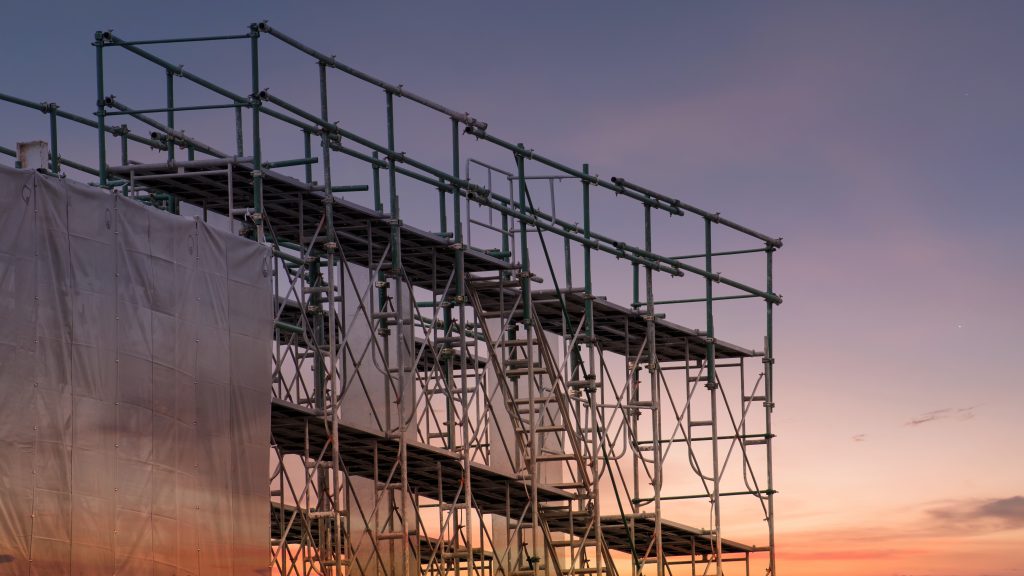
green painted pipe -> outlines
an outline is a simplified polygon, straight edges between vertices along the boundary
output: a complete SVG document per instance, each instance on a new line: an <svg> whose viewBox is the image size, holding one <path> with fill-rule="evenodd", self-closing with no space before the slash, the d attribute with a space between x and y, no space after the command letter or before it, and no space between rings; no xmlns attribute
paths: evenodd
<svg viewBox="0 0 1024 576"><path fill-rule="evenodd" d="M262 167L266 169L274 169L283 167L300 166L309 166L313 164L317 164L320 158L307 156L308 157L289 160L285 160L273 162L263 162Z"/></svg>

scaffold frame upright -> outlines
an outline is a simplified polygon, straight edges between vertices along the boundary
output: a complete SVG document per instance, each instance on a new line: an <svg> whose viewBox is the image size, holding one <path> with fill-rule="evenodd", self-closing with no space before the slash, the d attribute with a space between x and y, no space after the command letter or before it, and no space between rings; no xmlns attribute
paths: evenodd
<svg viewBox="0 0 1024 576"><path fill-rule="evenodd" d="M50 125L50 174L70 169L97 177L97 185L172 212L195 211L273 249L276 298L270 445L268 565L274 574L409 574L501 576L632 574L725 574L730 562L776 574L773 460L773 310L782 300L772 285L773 256L783 241L623 178L601 179L585 164L575 168L493 135L483 121L371 76L260 21L237 35L128 41L108 32L96 32L96 117L69 114L56 105L0 94L0 100L47 114ZM150 51L166 44L214 44L222 42L249 43L250 93L231 91ZM319 110L307 111L263 88L260 55L268 39L313 60L318 72ZM329 75L341 74L383 91L384 144L358 134L333 119ZM452 150L447 169L416 159L396 146L395 102L399 99L448 119L451 131L437 139ZM109 51L126 50L164 73L164 107L135 109L110 94ZM592 229L594 193L606 193L643 210L643 245L634 245ZM720 339L714 323L722 307L747 298L764 302L763 315L747 322L763 326L763 349L742 348ZM669 256L656 249L654 222L665 215L698 222L703 243L691 255ZM621 306L595 293L595 256L613 257L632 268L633 301ZM437 191L437 230L422 230L402 220L400 180ZM96 128L98 160L94 167L59 156L58 119ZM765 544L753 546L724 538L722 502L743 501L759 518ZM232 153L185 134L183 119L197 111L234 113L223 122ZM293 158L269 160L264 153L260 126L269 121L301 131L304 149ZM762 256L756 286L715 272L726 258ZM685 276L699 280L697 296L656 297L656 282ZM212 105L175 105L176 87L184 80L220 100ZM555 183L579 198L581 223L555 215ZM668 312L681 305L703 306L704 327L691 330L668 319ZM669 519L683 503L702 503L706 524L700 529ZM507 169L464 153L468 140L512 158ZM689 472L696 491L669 493L665 476ZM722 231L756 243L753 247L718 249L712 241ZM474 227L500 239L500 248L484 250L469 243ZM531 186L536 182L551 187L551 213L537 208ZM167 155L160 161L133 161L134 146ZM360 163L363 171L338 173L339 158ZM352 191L373 196L365 205L338 196ZM561 271L553 262L553 243L565 245ZM110 162L111 137L120 144L120 161ZM284 169L303 170L303 178L286 175ZM554 287L538 290L542 278Z"/></svg>

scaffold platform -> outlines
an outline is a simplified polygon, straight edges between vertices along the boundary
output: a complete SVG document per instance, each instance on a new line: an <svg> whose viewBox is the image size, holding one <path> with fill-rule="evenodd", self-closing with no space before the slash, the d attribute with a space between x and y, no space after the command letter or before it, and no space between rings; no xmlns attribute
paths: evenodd
<svg viewBox="0 0 1024 576"><path fill-rule="evenodd" d="M439 502L451 503L461 493L464 474L464 459L459 455L433 446L406 440L407 450L409 487L417 494ZM323 460L329 460L329 432L324 425L324 419L317 411L275 399L272 403L271 426L272 436L279 450L286 454L311 455L314 459L323 453ZM339 446L342 450L341 466L347 474L386 482L391 476L400 447L399 439L341 423L339 427ZM529 519L530 486L528 482L473 461L470 465L474 480L473 493L474 504L484 513L508 516L510 511L517 518ZM538 502L569 501L574 495L563 490L543 486L538 488Z"/></svg>
<svg viewBox="0 0 1024 576"><path fill-rule="evenodd" d="M335 227L339 251L349 263L370 269L390 270L392 217L333 195L328 199L322 187L306 183L276 171L263 169L260 173L262 177L264 219L267 223L267 235L277 241L303 246L319 239L321 244L327 240L324 221L325 201L333 205ZM144 186L149 193L164 193L211 212L238 219L254 207L252 177L256 168L251 158L230 158L112 166L110 173L138 186ZM401 227L401 267L413 285L430 290L443 288L455 267L457 245L453 240L402 223ZM483 251L466 247L464 251L464 272L471 273L513 269L512 265Z"/></svg>

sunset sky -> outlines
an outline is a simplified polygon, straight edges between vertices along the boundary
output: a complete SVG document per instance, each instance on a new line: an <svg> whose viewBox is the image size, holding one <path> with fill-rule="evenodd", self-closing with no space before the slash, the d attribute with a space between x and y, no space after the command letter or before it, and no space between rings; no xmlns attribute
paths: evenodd
<svg viewBox="0 0 1024 576"><path fill-rule="evenodd" d="M490 2L442 1L397 3L259 2L94 2L22 2L4 8L0 90L34 100L54 100L74 112L89 113L95 99L92 31L111 28L125 38L241 33L260 19L363 70L485 120L505 141L523 141L571 164L589 162L602 176L621 175L786 240L776 266L776 289L786 297L776 316L776 502L780 575L1014 576L1024 574L1024 379L1021 375L1024 275L1024 4L1009 2L732 2L726 3ZM248 82L248 68L222 63L225 80ZM14 129L26 134L46 127L40 114ZM93 160L84 139L77 156Z"/></svg>

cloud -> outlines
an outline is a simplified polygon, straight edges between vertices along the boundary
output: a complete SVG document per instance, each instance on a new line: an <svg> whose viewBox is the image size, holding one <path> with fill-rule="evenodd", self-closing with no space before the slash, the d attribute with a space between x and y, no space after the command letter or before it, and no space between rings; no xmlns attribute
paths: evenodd
<svg viewBox="0 0 1024 576"><path fill-rule="evenodd" d="M927 511L931 517L946 524L955 523L975 529L986 529L994 531L1009 530L1024 528L1024 496L1016 496L984 500L967 500L948 503Z"/></svg>
<svg viewBox="0 0 1024 576"><path fill-rule="evenodd" d="M974 406L963 408L947 408L926 412L906 422L905 426L916 426L937 420L950 419L954 419L962 421L969 420L974 418Z"/></svg>
<svg viewBox="0 0 1024 576"><path fill-rule="evenodd" d="M853 442L857 442L858 443L866 441L867 434L860 433L853 436L852 437Z"/></svg>

